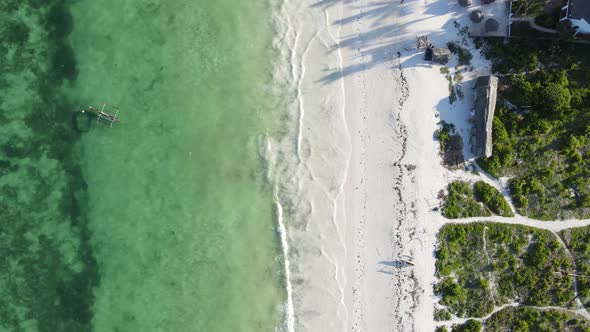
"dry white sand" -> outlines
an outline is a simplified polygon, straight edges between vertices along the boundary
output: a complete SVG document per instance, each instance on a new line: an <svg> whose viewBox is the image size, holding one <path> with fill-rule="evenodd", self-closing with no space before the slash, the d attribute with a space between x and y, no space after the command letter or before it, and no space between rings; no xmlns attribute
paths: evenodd
<svg viewBox="0 0 590 332"><path fill-rule="evenodd" d="M277 64L276 81L279 87L292 92L284 97L287 118L294 125L275 137L269 138L266 145L272 175L279 178L277 189L290 246L289 263L293 293L294 331L434 331L433 311L436 300L433 295L435 234L443 222L439 214L431 209L439 204L436 194L456 175L441 166L438 144L433 137L440 119L454 122L464 137L466 157L470 157L468 137L474 78L487 72L488 65L454 24L455 19L463 26L468 26L468 10L459 6L454 0L330 0L308 1L285 0L278 10L276 19L279 32L275 45L281 54L282 62ZM416 36L427 35L436 46L444 47L448 41L459 41L472 50L474 70L464 72L462 85L465 97L450 106L448 82L438 66L423 60L425 51L416 49ZM449 66L454 74L455 58Z"/></svg>

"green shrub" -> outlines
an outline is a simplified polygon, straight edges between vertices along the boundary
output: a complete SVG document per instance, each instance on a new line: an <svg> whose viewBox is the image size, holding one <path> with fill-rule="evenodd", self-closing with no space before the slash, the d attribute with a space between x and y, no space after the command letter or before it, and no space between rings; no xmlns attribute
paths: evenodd
<svg viewBox="0 0 590 332"><path fill-rule="evenodd" d="M486 55L493 62L493 70L505 74L498 88L498 100L493 123L493 149L491 158L481 158L476 161L483 170L496 177L507 176L516 180L510 182L510 193L515 207L520 214L540 219L590 218L590 184L579 180L590 179L590 88L590 45L585 45L527 38L512 38L508 43L487 39L483 48ZM542 0L519 1L516 8L525 7L534 1L537 6ZM457 53L459 45L451 44L451 48ZM509 100L513 106L502 103Z"/></svg>
<svg viewBox="0 0 590 332"><path fill-rule="evenodd" d="M487 172L493 176L498 177L506 171L504 170L512 165L517 157L514 149L514 145L510 138L507 130L502 122L498 117L494 117L493 122L493 149L492 156L488 158L482 158L478 160L478 164Z"/></svg>
<svg viewBox="0 0 590 332"><path fill-rule="evenodd" d="M454 181L448 185L448 194L445 198L442 210L443 216L452 219L481 216L487 216L491 215L490 211L475 200L473 196L473 191L470 184L468 182L460 181Z"/></svg>
<svg viewBox="0 0 590 332"><path fill-rule="evenodd" d="M440 281L434 286L435 294L441 297L440 304L445 306L450 313L459 317L485 317L496 307L506 303L518 302L525 305L546 306L570 306L574 297L572 276L556 275L555 271L571 270L572 262L554 234L549 231L524 226L493 223L472 223L468 224L446 224L438 234L436 274ZM590 230L587 235L575 237L579 248L590 249ZM586 290L585 286L579 285L580 290ZM590 279L587 291L590 295Z"/></svg>
<svg viewBox="0 0 590 332"><path fill-rule="evenodd" d="M451 124L444 121L441 121L439 124L440 127L437 133L437 139L439 142L441 150L441 152L445 152L446 146L450 141L451 137L451 135L455 133L455 128L454 124Z"/></svg>
<svg viewBox="0 0 590 332"><path fill-rule="evenodd" d="M453 332L457 331L458 332L479 332L482 330L482 326L481 322L474 320L469 320L464 324L454 328Z"/></svg>
<svg viewBox="0 0 590 332"><path fill-rule="evenodd" d="M459 65L465 66L469 66L471 64L472 56L468 49L464 48L461 46L456 42L448 42L447 46L451 52L451 53L459 55L458 56L458 61Z"/></svg>
<svg viewBox="0 0 590 332"><path fill-rule="evenodd" d="M435 321L446 321L451 319L452 317L451 313L448 310L444 309L435 309L434 316Z"/></svg>
<svg viewBox="0 0 590 332"><path fill-rule="evenodd" d="M586 276L590 276L590 227L584 227L574 228L561 231L559 234L564 241L565 245L569 248L575 260L575 268L578 274ZM578 278L578 293L582 302L587 307L590 305L590 278Z"/></svg>
<svg viewBox="0 0 590 332"><path fill-rule="evenodd" d="M551 331L588 331L590 327L589 321L582 317L568 312L561 312L557 310L541 310L533 308L520 308L508 307L492 315L485 323L486 331L493 332L518 331L520 332L531 331Z"/></svg>
<svg viewBox="0 0 590 332"><path fill-rule="evenodd" d="M510 95L510 100L517 105L524 106L531 105L534 99L535 95L535 87L531 83L525 76L521 75L514 75L511 79L511 85L514 93Z"/></svg>
<svg viewBox="0 0 590 332"><path fill-rule="evenodd" d="M570 91L566 86L556 83L550 83L538 88L537 90L538 96L536 107L542 110L547 114L552 116L555 118L559 118L566 111L570 108L570 104L572 97Z"/></svg>
<svg viewBox="0 0 590 332"><path fill-rule="evenodd" d="M486 183L482 181L477 181L474 186L474 193L476 200L482 202L493 212L501 216L510 217L514 216L512 210L502 195L497 189Z"/></svg>

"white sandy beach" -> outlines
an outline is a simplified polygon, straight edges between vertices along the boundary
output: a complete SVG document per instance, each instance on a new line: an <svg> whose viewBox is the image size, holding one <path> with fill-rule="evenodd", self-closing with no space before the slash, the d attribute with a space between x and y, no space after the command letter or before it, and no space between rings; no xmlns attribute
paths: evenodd
<svg viewBox="0 0 590 332"><path fill-rule="evenodd" d="M488 66L468 39L458 35L457 20L465 27L468 23L468 10L459 6L455 0L407 0L403 1L341 0L298 1L286 0L278 12L276 19L279 30L276 46L284 61L277 66L276 81L293 92L284 98L289 120L294 124L280 139L270 139L267 145L272 161L272 171L280 180L277 189L290 245L289 262L294 322L289 331L434 331L433 314L435 299L433 295L435 233L442 224L439 214L431 210L439 204L437 194L455 175L441 165L438 144L432 137L441 119L454 122L464 136L465 156L470 158L468 138L473 79L487 72ZM448 82L438 66L424 60L424 49L416 50L416 37L427 34L436 47L444 47L448 41L459 41L472 50L474 70L463 72L465 97L450 106ZM453 59L449 66L452 73L457 60Z"/></svg>

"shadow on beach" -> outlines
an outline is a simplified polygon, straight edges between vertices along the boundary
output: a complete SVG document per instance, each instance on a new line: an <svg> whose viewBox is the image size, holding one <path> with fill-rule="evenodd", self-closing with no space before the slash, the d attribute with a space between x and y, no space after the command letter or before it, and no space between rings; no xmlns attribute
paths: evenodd
<svg viewBox="0 0 590 332"><path fill-rule="evenodd" d="M393 270L405 268L412 267L413 265L405 261L398 260L395 260L391 261L382 261L378 262L383 266L377 271L379 272L387 274L394 274Z"/></svg>
<svg viewBox="0 0 590 332"><path fill-rule="evenodd" d="M370 59L350 65L336 71L332 70L320 79L320 83L328 84L350 75L355 74L382 64L389 65L393 68L402 66L406 68L416 66L427 67L431 64L425 61L422 56L423 52L416 49L415 43L418 36L404 31L409 27L437 16L441 13L450 12L447 8L448 5L435 2L428 5L423 18L402 23L382 25L380 23L390 16L401 18L412 12L411 6L412 2L403 3L399 2L382 1L373 3L359 8L359 14L336 20L333 24L342 27L366 20L371 21L373 27L370 31L342 37L339 44L334 45L332 52L341 49L355 50L359 53L351 60ZM429 34L429 38L436 44L436 40L443 35L455 30L454 23L456 17L451 17L442 27L440 33ZM352 0L323 0L311 5L315 7L321 7L325 10L338 4L350 4ZM402 51L415 51L416 54L404 54L404 56L410 55L409 59L400 64L400 56Z"/></svg>

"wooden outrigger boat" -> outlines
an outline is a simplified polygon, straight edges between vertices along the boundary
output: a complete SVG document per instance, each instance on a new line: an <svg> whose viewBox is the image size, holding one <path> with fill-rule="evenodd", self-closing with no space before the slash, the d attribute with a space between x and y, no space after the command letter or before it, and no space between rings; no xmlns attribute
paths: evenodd
<svg viewBox="0 0 590 332"><path fill-rule="evenodd" d="M92 106L89 106L89 109L97 114L97 118L96 123L100 125L112 128L114 123L119 122L117 123L122 123L118 117L117 117L119 110L118 108L112 105L107 104L103 104L102 108L100 110ZM86 112L83 109L82 113Z"/></svg>

